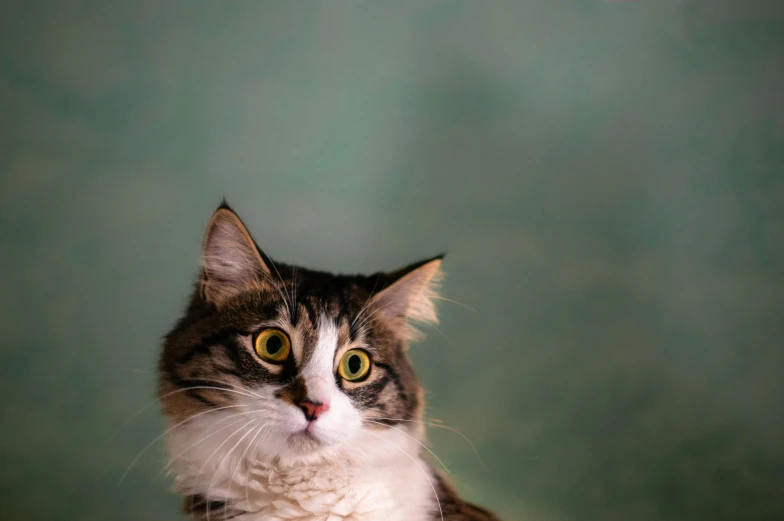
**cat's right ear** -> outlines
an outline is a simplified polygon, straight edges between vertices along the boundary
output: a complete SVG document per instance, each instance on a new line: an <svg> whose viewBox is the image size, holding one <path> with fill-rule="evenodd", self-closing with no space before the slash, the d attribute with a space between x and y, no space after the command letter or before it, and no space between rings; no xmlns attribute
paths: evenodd
<svg viewBox="0 0 784 521"><path fill-rule="evenodd" d="M225 202L214 213L208 225L202 251L202 264L201 295L207 301L218 305L246 291L264 286L264 279L269 280L270 272L249 232L235 212Z"/></svg>

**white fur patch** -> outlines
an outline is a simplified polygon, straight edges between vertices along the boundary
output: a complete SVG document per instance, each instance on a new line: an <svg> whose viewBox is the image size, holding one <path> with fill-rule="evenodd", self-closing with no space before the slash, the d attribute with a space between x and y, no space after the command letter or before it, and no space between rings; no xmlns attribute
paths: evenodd
<svg viewBox="0 0 784 521"><path fill-rule="evenodd" d="M420 445L396 428L376 431L362 431L350 445L331 448L283 463L263 452L263 448L248 447L255 434L248 427L233 436L216 453L214 447L227 439L216 434L216 441L205 445L199 451L202 457L214 456L201 477L196 476L200 461L190 460L176 464L176 489L185 494L206 493L213 499L228 499L240 509L249 512L233 519L247 521L325 521L329 520L362 521L431 521L438 510L432 486L433 478L425 462L416 455ZM202 439L212 428L213 420L197 421L176 438ZM258 446L263 434L255 439Z"/></svg>
<svg viewBox="0 0 784 521"><path fill-rule="evenodd" d="M430 521L438 512L431 470L419 456L418 430L412 424L385 429L371 429L362 422L360 413L335 383L334 360L338 345L338 329L329 317L321 317L317 344L313 354L302 369L310 399L329 404L329 409L310 426L310 434L303 433L309 424L298 408L275 397L273 386L250 390L255 397L242 397L239 406L205 413L171 432L167 440L171 456L170 466L177 490L184 495L201 494L218 501L224 500L249 513L232 518L241 521Z"/></svg>

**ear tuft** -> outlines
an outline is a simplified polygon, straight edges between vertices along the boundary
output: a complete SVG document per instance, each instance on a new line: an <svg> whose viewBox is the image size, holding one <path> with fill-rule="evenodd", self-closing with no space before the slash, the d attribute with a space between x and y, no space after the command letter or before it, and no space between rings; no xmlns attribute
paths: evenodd
<svg viewBox="0 0 784 521"><path fill-rule="evenodd" d="M205 236L202 254L203 275L202 280L202 294L206 300L219 304L234 296L259 284L264 276L269 274L269 270L263 261L255 243L240 219L224 200L211 219Z"/></svg>
<svg viewBox="0 0 784 521"><path fill-rule="evenodd" d="M409 339L420 337L420 332L414 327L414 323L433 324L439 323L435 304L443 277L442 264L443 254L433 258L410 265L387 275L389 281L386 287L372 299L372 304L383 314L394 321L400 322L405 331L405 336Z"/></svg>
<svg viewBox="0 0 784 521"><path fill-rule="evenodd" d="M231 207L227 201L225 197L223 197L220 204L219 205L216 209L216 214L218 210L227 210L232 213L236 216L236 212Z"/></svg>

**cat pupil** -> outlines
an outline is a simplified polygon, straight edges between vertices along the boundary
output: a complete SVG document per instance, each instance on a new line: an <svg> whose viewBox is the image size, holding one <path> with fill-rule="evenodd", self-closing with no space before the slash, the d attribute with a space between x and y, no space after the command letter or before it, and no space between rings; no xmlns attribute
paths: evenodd
<svg viewBox="0 0 784 521"><path fill-rule="evenodd" d="M269 354L272 355L276 354L280 349L282 345L281 339L277 336L271 336L266 343L266 347Z"/></svg>
<svg viewBox="0 0 784 521"><path fill-rule="evenodd" d="M352 373L356 373L360 371L361 365L361 361L360 356L354 355L349 358L348 365L349 371Z"/></svg>

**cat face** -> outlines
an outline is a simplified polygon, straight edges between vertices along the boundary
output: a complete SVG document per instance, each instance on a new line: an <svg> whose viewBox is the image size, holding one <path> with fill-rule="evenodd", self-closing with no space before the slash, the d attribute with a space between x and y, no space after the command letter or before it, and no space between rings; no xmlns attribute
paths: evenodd
<svg viewBox="0 0 784 521"><path fill-rule="evenodd" d="M377 436L399 424L409 430L423 410L422 392L406 352L414 321L435 322L434 291L440 276L440 256L393 272L362 276L335 275L275 263L259 249L236 214L224 205L213 216L204 239L202 276L185 315L167 337L160 362L159 395L171 427L171 436L179 445L205 439L194 451L228 442L228 446L244 446L247 454L267 460L293 460L338 450L350 450L362 437Z"/></svg>

